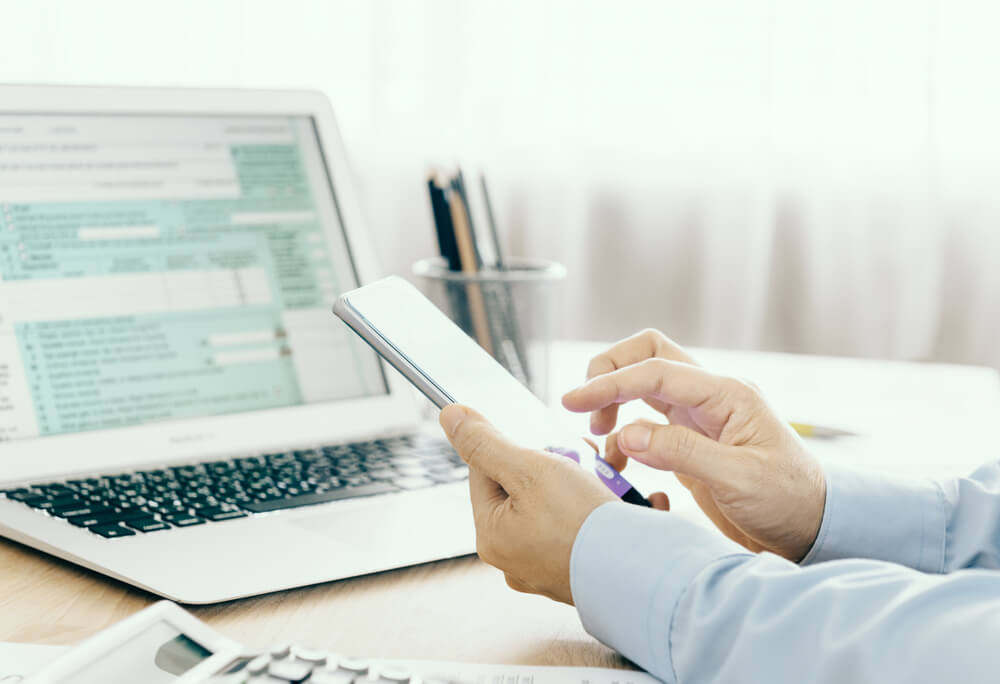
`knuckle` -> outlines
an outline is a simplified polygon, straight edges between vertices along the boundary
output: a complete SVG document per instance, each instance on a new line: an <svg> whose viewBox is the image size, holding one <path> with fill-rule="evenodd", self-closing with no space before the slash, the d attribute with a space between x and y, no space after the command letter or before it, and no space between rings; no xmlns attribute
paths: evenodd
<svg viewBox="0 0 1000 684"><path fill-rule="evenodd" d="M526 585L520 580L509 574L505 574L505 580L508 586L512 589L519 592L523 593L527 593L528 589Z"/></svg>
<svg viewBox="0 0 1000 684"><path fill-rule="evenodd" d="M519 468L511 474L515 485L520 489L530 488L536 485L539 480L545 477L553 465L561 465L554 454L540 453L530 450L521 450L515 456L519 462L530 464L530 467Z"/></svg>
<svg viewBox="0 0 1000 684"><path fill-rule="evenodd" d="M723 380L722 387L723 393L730 397L734 400L742 402L750 402L756 399L758 395L757 390L747 382L738 378L728 377Z"/></svg>
<svg viewBox="0 0 1000 684"><path fill-rule="evenodd" d="M551 477L562 478L567 474L575 471L578 467L576 463L569 459L562 457L553 456L552 458L547 458L529 473L526 475L534 480L543 480L553 478Z"/></svg>
<svg viewBox="0 0 1000 684"><path fill-rule="evenodd" d="M645 371L654 372L659 375L664 375L670 367L670 362L664 358L656 357L655 357L644 360L639 364Z"/></svg>
<svg viewBox="0 0 1000 684"><path fill-rule="evenodd" d="M587 369L587 378L589 379L608 372L609 367L613 369L613 364L604 353L595 357L589 362Z"/></svg>
<svg viewBox="0 0 1000 684"><path fill-rule="evenodd" d="M663 358L655 357L643 361L640 365L642 375L648 378L653 378L652 383L651 392L657 395L662 395L665 382L671 370L671 362Z"/></svg>
<svg viewBox="0 0 1000 684"><path fill-rule="evenodd" d="M479 464L488 454L490 446L485 437L480 430L470 428L460 436L458 448L461 455L466 462L471 465Z"/></svg>
<svg viewBox="0 0 1000 684"><path fill-rule="evenodd" d="M739 378L738 381L744 386L746 391L748 395L756 396L760 396L761 392L759 387L756 383L751 380L744 378Z"/></svg>
<svg viewBox="0 0 1000 684"><path fill-rule="evenodd" d="M639 337L648 345L653 355L658 356L662 354L664 348L668 343L668 337L662 332L655 328L650 327L642 330Z"/></svg>
<svg viewBox="0 0 1000 684"><path fill-rule="evenodd" d="M740 478L733 483L734 488L743 494L763 491L774 477L767 453L756 449L742 449L740 455L743 467L744 477Z"/></svg>
<svg viewBox="0 0 1000 684"><path fill-rule="evenodd" d="M477 534L476 543L476 552L480 559L489 564L495 566L497 561L493 545L484 538L482 534Z"/></svg>
<svg viewBox="0 0 1000 684"><path fill-rule="evenodd" d="M638 337L657 346L661 342L667 338L659 329L648 327L643 329L638 333Z"/></svg>
<svg viewBox="0 0 1000 684"><path fill-rule="evenodd" d="M697 441L695 433L691 430L687 428L681 427L672 428L668 427L672 440L671 449L673 458L679 461L687 461L693 458L697 445Z"/></svg>

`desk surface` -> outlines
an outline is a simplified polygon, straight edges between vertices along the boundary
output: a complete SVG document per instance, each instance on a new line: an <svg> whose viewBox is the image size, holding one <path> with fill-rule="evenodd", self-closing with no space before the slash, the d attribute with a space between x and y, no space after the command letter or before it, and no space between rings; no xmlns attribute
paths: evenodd
<svg viewBox="0 0 1000 684"><path fill-rule="evenodd" d="M451 560L191 610L198 617L240 642L262 648L278 641L300 642L342 653L393 658L429 658L478 662L628 667L625 660L584 633L573 608L509 590L499 572L474 558ZM819 455L905 473L961 473L999 453L1000 442L986 429L1000 414L1000 387L991 369L709 350L695 352L706 367L754 380L786 418L855 430L861 437L809 444ZM71 644L150 604L156 597L118 582L11 542L0 541L0 641ZM552 388L567 389L583 375L587 360L602 346L584 343L560 343L553 351ZM677 513L698 519L700 513L671 476L630 466L630 476L640 489L666 488Z"/></svg>

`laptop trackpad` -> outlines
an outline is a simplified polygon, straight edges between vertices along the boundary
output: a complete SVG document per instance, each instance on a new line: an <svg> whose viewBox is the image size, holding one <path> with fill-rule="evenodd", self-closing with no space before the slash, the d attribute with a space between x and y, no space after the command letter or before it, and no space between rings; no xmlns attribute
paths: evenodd
<svg viewBox="0 0 1000 684"><path fill-rule="evenodd" d="M360 549L366 548L388 550L392 548L415 547L425 549L439 545L452 546L459 542L468 540L471 548L474 543L474 530L471 513L467 505L455 505L446 498L445 501L422 500L416 505L404 507L395 502L391 505L380 504L300 518L288 522L296 526Z"/></svg>

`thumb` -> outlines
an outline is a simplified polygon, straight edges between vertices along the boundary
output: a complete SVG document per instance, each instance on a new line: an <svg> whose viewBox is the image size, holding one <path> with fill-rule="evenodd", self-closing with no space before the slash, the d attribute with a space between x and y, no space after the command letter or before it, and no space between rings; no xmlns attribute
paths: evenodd
<svg viewBox="0 0 1000 684"><path fill-rule="evenodd" d="M651 467L693 477L709 485L733 485L743 477L746 465L737 448L721 444L685 426L639 422L627 426L618 433L617 446L628 456Z"/></svg>
<svg viewBox="0 0 1000 684"><path fill-rule="evenodd" d="M468 465L499 484L509 493L513 493L525 479L538 457L535 452L520 447L509 440L476 411L461 405L449 405L440 412L439 421L453 447Z"/></svg>

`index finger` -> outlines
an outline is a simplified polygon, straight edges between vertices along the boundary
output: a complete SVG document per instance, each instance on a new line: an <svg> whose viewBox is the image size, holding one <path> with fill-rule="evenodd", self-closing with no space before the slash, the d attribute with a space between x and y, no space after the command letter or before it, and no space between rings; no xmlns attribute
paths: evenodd
<svg viewBox="0 0 1000 684"><path fill-rule="evenodd" d="M661 358L693 365L698 365L694 358L681 347L661 332L650 328L641 331L612 345L609 349L594 357L588 366L587 379L632 365L651 358Z"/></svg>
<svg viewBox="0 0 1000 684"><path fill-rule="evenodd" d="M606 374L652 358L659 358L686 363L692 365L698 365L686 351L661 332L654 329L645 329L617 343L591 360L588 366L587 375L588 380L600 375ZM595 411L591 416L591 431L595 434L605 434L615 427L619 406L615 404Z"/></svg>
<svg viewBox="0 0 1000 684"><path fill-rule="evenodd" d="M593 411L638 399L650 398L671 405L694 408L722 395L722 378L699 367L663 359L651 359L597 377L563 396L563 406L572 411Z"/></svg>

